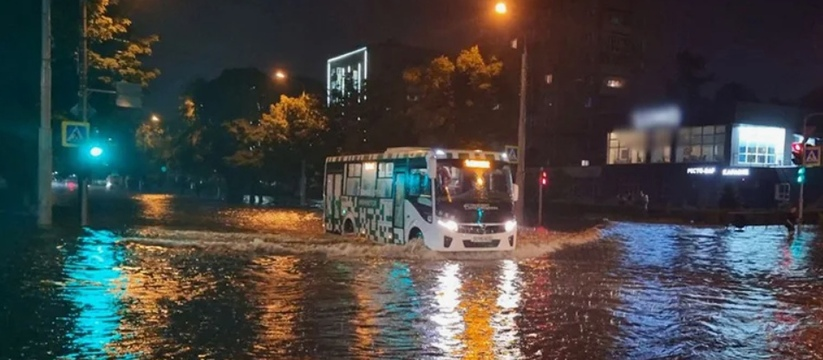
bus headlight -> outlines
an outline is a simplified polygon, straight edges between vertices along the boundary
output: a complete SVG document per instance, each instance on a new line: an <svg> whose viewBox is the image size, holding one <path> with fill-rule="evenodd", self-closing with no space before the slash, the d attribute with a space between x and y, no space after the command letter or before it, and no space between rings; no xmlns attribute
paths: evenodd
<svg viewBox="0 0 823 360"><path fill-rule="evenodd" d="M515 220L510 220L505 223L505 230L506 232L510 232L516 229L517 228L517 224Z"/></svg>
<svg viewBox="0 0 823 360"><path fill-rule="evenodd" d="M452 220L448 220L444 221L442 220L438 220L438 224L443 227L450 231L455 232L458 230L458 226L456 222Z"/></svg>

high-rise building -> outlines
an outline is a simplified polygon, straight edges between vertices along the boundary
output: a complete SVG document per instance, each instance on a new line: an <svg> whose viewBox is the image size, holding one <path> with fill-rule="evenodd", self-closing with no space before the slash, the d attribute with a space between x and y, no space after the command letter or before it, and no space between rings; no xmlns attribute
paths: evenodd
<svg viewBox="0 0 823 360"><path fill-rule="evenodd" d="M531 166L540 165L564 166L605 163L603 156L609 131L626 121L634 101L632 89L633 83L644 67L644 50L647 31L646 16L649 0L554 0L540 3L542 8L535 9L535 24L532 37L530 55L529 143L527 160Z"/></svg>
<svg viewBox="0 0 823 360"><path fill-rule="evenodd" d="M332 102L335 97L344 96L350 91L362 92L367 83L378 83L382 86L392 86L401 84L403 71L410 67L422 65L433 59L436 54L430 51L397 43L393 41L388 41L367 46L327 59L327 101Z"/></svg>

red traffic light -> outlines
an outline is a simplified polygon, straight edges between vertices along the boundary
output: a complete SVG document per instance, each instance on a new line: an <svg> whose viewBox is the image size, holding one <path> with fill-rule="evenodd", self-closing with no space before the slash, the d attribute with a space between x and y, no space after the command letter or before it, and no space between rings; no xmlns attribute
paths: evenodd
<svg viewBox="0 0 823 360"><path fill-rule="evenodd" d="M803 162L804 151L804 146L802 143L798 142L794 142L791 147L792 155L792 163L796 165L801 165Z"/></svg>
<svg viewBox="0 0 823 360"><path fill-rule="evenodd" d="M547 186L548 184L548 176L546 171L542 171L541 174L540 184L543 186Z"/></svg>

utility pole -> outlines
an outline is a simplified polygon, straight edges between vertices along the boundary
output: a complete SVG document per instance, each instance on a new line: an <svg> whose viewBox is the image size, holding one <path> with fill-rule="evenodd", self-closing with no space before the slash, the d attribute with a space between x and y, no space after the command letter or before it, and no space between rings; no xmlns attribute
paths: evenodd
<svg viewBox="0 0 823 360"><path fill-rule="evenodd" d="M803 120L803 139L801 145L802 151L801 168L804 169L806 168L806 144L811 134L807 134L808 123L809 119L816 116L823 116L823 113L819 112L815 113L811 113L805 116ZM802 226L803 222L804 210L804 200L805 180L800 185L799 193L798 208L798 231Z"/></svg>
<svg viewBox="0 0 823 360"><path fill-rule="evenodd" d="M82 21L81 30L80 69L80 77L79 82L80 86L79 97L80 95L81 118L81 122L89 122L88 115L88 37L87 0L80 0L80 5L82 14L81 17ZM88 226L88 169L87 164L80 173L79 181L80 211L80 226ZM78 147L78 159L82 159L84 146Z"/></svg>
<svg viewBox="0 0 823 360"><path fill-rule="evenodd" d="M518 130L518 164L517 169L516 182L518 189L518 200L515 205L515 217L519 224L525 224L524 216L526 164L526 122L527 100L526 96L527 88L528 52L527 41L525 33L522 38L523 42L523 48L521 56L520 92Z"/></svg>
<svg viewBox="0 0 823 360"><path fill-rule="evenodd" d="M52 82L51 55L52 42L51 35L51 0L42 0L41 19L41 56L41 69L40 120L38 140L38 225L45 227L52 225L52 192L51 188L52 178L52 162L51 97Z"/></svg>

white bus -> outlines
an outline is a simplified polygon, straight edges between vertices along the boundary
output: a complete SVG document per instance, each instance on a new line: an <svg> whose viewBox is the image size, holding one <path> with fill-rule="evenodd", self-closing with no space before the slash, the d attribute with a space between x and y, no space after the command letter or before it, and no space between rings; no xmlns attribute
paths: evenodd
<svg viewBox="0 0 823 360"><path fill-rule="evenodd" d="M425 148L391 148L382 153L338 156L326 158L324 193L324 224L327 232L363 235L374 241L389 244L404 244L413 239L421 239L429 249L440 251L489 251L512 250L516 247L517 225L514 218L514 203L517 194L516 185L512 184L511 165L504 153L473 150L440 150Z"/></svg>

